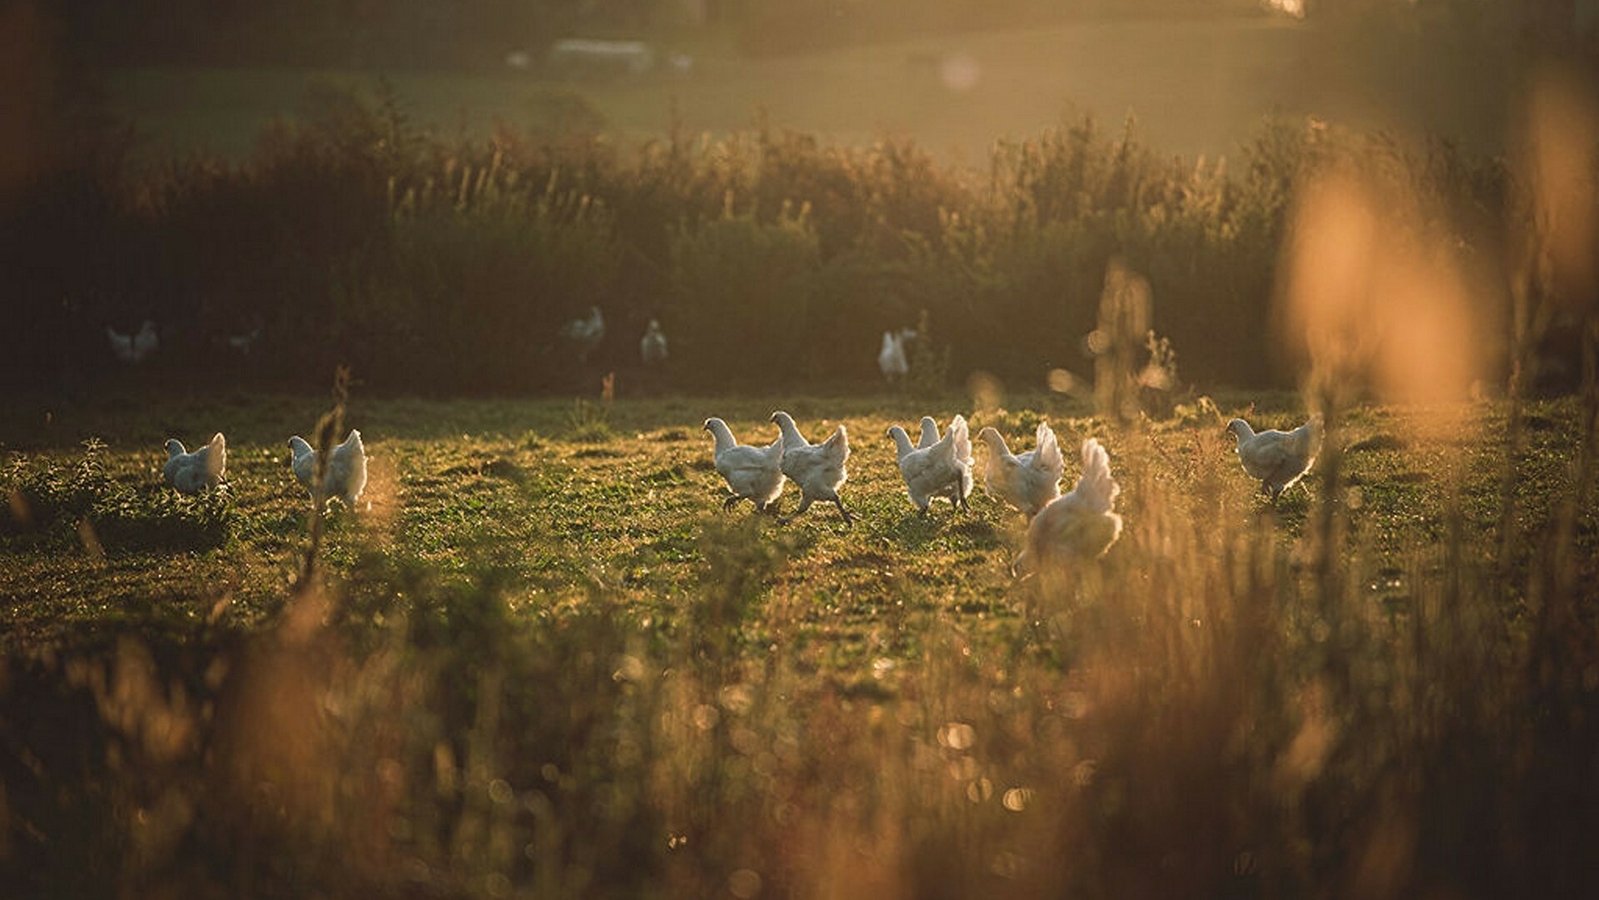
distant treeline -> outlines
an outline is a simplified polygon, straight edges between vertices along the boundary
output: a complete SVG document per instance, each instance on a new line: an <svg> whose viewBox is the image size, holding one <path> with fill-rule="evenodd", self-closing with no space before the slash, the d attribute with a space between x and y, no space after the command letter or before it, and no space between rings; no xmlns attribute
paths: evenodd
<svg viewBox="0 0 1599 900"><path fill-rule="evenodd" d="M1152 328L1175 348L1180 375L1193 383L1291 384L1290 368L1274 355L1270 317L1284 230L1296 184L1322 167L1350 163L1399 181L1493 275L1514 205L1506 166L1438 143L1412 144L1291 121L1268 123L1237 160L1198 163L1162 155L1140 142L1132 128L1106 130L1089 119L1024 140L998 142L984 170L945 166L908 140L855 149L772 128L715 141L679 136L626 151L595 137L535 138L507 129L488 141L448 141L412 127L394 97L360 97L329 88L308 98L300 119L265 133L253 158L237 163L202 158L138 168L111 142L71 166L33 177L0 208L0 244L13 314L4 332L5 380L45 385L91 384L119 376L105 328L131 334L147 319L161 331L161 347L137 376L191 382L196 367L231 384L321 385L336 364L351 364L368 385L392 390L545 392L598 383L598 373L637 365L639 336L650 318L660 319L672 343L672 378L679 388L764 390L822 383L873 384L880 333L929 317L927 345L953 378L983 369L1017 385L1041 385L1049 370L1092 371L1088 347L1112 260L1149 279ZM609 334L583 367L558 332L598 304ZM226 339L256 334L245 353Z"/></svg>
<svg viewBox="0 0 1599 900"><path fill-rule="evenodd" d="M79 0L51 6L74 45L115 64L280 65L365 68L474 67L498 65L511 50L535 53L557 38L679 36L707 26L730 32L747 53L778 53L923 33L1025 25L1095 15L1162 14L1201 15L1262 11L1257 0L879 0L869 3L846 0L532 0L279 0L267 3L242 0Z"/></svg>

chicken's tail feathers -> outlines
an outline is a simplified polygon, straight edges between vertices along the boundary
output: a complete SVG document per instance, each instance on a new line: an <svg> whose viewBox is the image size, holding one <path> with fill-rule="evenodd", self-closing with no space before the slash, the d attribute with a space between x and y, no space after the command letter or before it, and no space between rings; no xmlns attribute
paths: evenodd
<svg viewBox="0 0 1599 900"><path fill-rule="evenodd" d="M1041 420L1036 431L1036 450L1034 458L1037 467L1055 473L1057 477L1064 471L1064 460L1059 447L1057 436L1047 422Z"/></svg>
<svg viewBox="0 0 1599 900"><path fill-rule="evenodd" d="M1083 470L1074 491L1096 512L1107 513L1111 511L1115 498L1120 494L1120 488L1111 473L1108 453L1096 439L1090 438L1084 441L1081 451Z"/></svg>
<svg viewBox="0 0 1599 900"><path fill-rule="evenodd" d="M846 458L849 452L846 426L841 422L822 445L832 451L841 452Z"/></svg>
<svg viewBox="0 0 1599 900"><path fill-rule="evenodd" d="M948 430L954 446L954 455L957 460L969 462L972 458L972 452L968 424L962 415L956 414L952 420Z"/></svg>
<svg viewBox="0 0 1599 900"><path fill-rule="evenodd" d="M341 446L351 448L354 452L364 453L364 445L361 434L358 430L352 429Z"/></svg>
<svg viewBox="0 0 1599 900"><path fill-rule="evenodd" d="M225 471L226 459L226 442L223 433L217 431L207 445L208 452L206 463L209 474L220 475Z"/></svg>

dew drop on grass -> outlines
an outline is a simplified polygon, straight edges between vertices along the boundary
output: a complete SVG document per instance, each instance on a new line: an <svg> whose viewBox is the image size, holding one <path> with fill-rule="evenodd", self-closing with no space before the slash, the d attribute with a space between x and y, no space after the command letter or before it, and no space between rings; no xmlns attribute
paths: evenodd
<svg viewBox="0 0 1599 900"><path fill-rule="evenodd" d="M992 796L993 790L991 781L986 777L973 780L967 784L966 793L968 800L973 803L979 803L987 801Z"/></svg>
<svg viewBox="0 0 1599 900"><path fill-rule="evenodd" d="M696 727L703 731L711 730L719 722L720 714L715 707L707 704L703 704L696 707L693 714L693 721Z"/></svg>
<svg viewBox="0 0 1599 900"><path fill-rule="evenodd" d="M1002 803L1005 809L1014 812L1019 812L1025 809L1032 801L1034 793L1031 788L1014 787L1007 790L1002 797Z"/></svg>
<svg viewBox="0 0 1599 900"><path fill-rule="evenodd" d="M748 900L755 897L760 893L762 886L762 880L759 874L749 868L735 870L728 878L728 891L741 900Z"/></svg>
<svg viewBox="0 0 1599 900"><path fill-rule="evenodd" d="M963 751L971 747L975 741L975 729L969 724L958 722L953 722L945 725L938 731L938 741L942 746L959 751Z"/></svg>
<svg viewBox="0 0 1599 900"><path fill-rule="evenodd" d="M488 787L488 793L492 802L501 805L510 803L513 798L513 792L509 783L502 779L494 779Z"/></svg>

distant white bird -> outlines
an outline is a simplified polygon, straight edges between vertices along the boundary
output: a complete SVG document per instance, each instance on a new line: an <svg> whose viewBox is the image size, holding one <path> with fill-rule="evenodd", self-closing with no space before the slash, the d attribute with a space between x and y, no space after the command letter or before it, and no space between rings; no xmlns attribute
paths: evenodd
<svg viewBox="0 0 1599 900"><path fill-rule="evenodd" d="M781 434L770 446L762 447L737 444L729 428L722 419L713 416L704 422L704 430L711 432L715 440L714 461L716 469L725 479L732 493L724 502L724 510L729 509L741 499L750 499L758 512L763 512L770 503L780 495L786 479L782 471L783 441Z"/></svg>
<svg viewBox="0 0 1599 900"><path fill-rule="evenodd" d="M1263 491L1274 503L1284 489L1299 481L1312 465L1321 446L1320 422L1313 418L1292 431L1268 430L1256 433L1244 419L1236 418L1229 422L1228 429L1237 439L1237 453L1247 474L1261 481Z"/></svg>
<svg viewBox="0 0 1599 900"><path fill-rule="evenodd" d="M1012 573L1025 576L1046 567L1058 566L1072 561L1093 559L1103 554L1119 538L1123 519L1111 509L1121 489L1111 475L1108 454L1095 438L1084 440L1081 448L1082 474L1070 492L1051 501L1032 520L1027 531L1024 548L1013 564Z"/></svg>
<svg viewBox="0 0 1599 900"><path fill-rule="evenodd" d="M985 427L978 436L989 445L984 478L985 492L1017 509L1030 519L1060 494L1059 483L1064 471L1064 461L1054 432L1046 422L1040 422L1036 430L1036 444L1034 449L1018 455L1012 455L1002 435L994 427Z"/></svg>
<svg viewBox="0 0 1599 900"><path fill-rule="evenodd" d="M208 443L192 452L186 452L183 443L176 439L169 439L165 445L169 457L163 469L163 480L182 494L194 494L217 485L225 473L226 457L226 447L224 435L218 431Z"/></svg>
<svg viewBox="0 0 1599 900"><path fill-rule="evenodd" d="M122 334L107 326L106 333L114 355L120 360L127 363L138 363L143 361L158 349L159 341L154 322L144 319L138 332L132 335Z"/></svg>
<svg viewBox="0 0 1599 900"><path fill-rule="evenodd" d="M668 354L668 347L667 340L657 320L651 319L640 343L641 358L644 364L648 366L658 365L666 361Z"/></svg>
<svg viewBox="0 0 1599 900"><path fill-rule="evenodd" d="M903 380L909 371L908 361L904 349L903 339L898 332L886 331L882 335L880 350L877 359L880 370L888 383L893 386Z"/></svg>
<svg viewBox="0 0 1599 900"><path fill-rule="evenodd" d="M343 443L332 448L324 481L324 497L339 497L351 508L364 489L367 479L366 456L360 432L352 429ZM312 483L317 463L317 451L299 436L292 436L289 441L292 456L291 467L298 481L314 494Z"/></svg>
<svg viewBox="0 0 1599 900"><path fill-rule="evenodd" d="M586 362L588 356L605 336L605 322L599 306L591 306L590 314L585 318L570 321L561 329L561 336L572 342L580 362Z"/></svg>
<svg viewBox="0 0 1599 900"><path fill-rule="evenodd" d="M813 502L822 500L834 503L848 525L853 523L853 515L846 509L837 492L847 479L846 461L849 455L847 431L841 422L830 437L821 444L811 445L798 431L792 418L785 411L773 412L771 419L781 430L783 449L781 467L783 474L796 483L802 490L801 502L794 514L779 521L787 523L806 511Z"/></svg>
<svg viewBox="0 0 1599 900"><path fill-rule="evenodd" d="M226 337L226 344L233 350L243 355L248 355L250 351L259 338L261 333L260 327L245 333L230 335Z"/></svg>
<svg viewBox="0 0 1599 900"><path fill-rule="evenodd" d="M945 436L926 447L913 447L905 430L897 425L891 426L886 433L895 441L899 468L906 483L908 495L923 516L927 514L933 496L943 496L950 500L953 508L967 508L967 500L972 488L972 462L968 426L963 416L955 415ZM926 419L922 426L926 435Z"/></svg>

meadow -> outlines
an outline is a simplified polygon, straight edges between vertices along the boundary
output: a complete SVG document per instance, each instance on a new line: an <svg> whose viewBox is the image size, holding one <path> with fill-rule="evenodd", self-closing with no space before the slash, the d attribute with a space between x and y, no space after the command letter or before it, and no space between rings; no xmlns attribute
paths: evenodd
<svg viewBox="0 0 1599 900"><path fill-rule="evenodd" d="M1320 470L1270 506L1239 467L1223 423L1234 413L1285 428L1304 415L1297 394L1192 396L1166 416L1119 424L1081 396L878 395L522 401L352 398L343 415L367 437L372 481L354 511L332 504L309 575L310 505L287 469L286 435L310 430L327 401L251 393L161 400L133 391L94 401L13 404L5 416L12 512L3 539L6 873L20 895L492 896L1409 896L1437 888L1462 896L1580 896L1591 884L1595 640L1592 408L1575 400L1476 403L1438 431L1426 410L1358 403L1342 415ZM1069 446L1095 435L1110 447L1127 529L1104 559L1055 578L1012 579L1022 517L977 493L970 513L919 518L904 496L885 427L961 411L1023 446L1042 415ZM702 418L718 413L748 442L770 438L777 406L814 436L842 420L853 438L845 500L860 519L850 528L821 506L785 527L744 507L726 513ZM218 428L231 439L227 484L212 496L176 497L158 486L163 436ZM79 510L20 527L15 498L42 495L89 494Z"/></svg>
<svg viewBox="0 0 1599 900"><path fill-rule="evenodd" d="M1578 80L1529 81L1527 153L1489 157L1447 141L1295 118L1265 120L1229 162L1165 155L1132 124L1107 128L1091 115L991 145L985 166L953 166L910 137L847 145L768 121L723 137L671 127L664 138L625 148L582 127L448 134L422 121L401 87L310 86L296 118L268 125L247 154L142 159L118 128L88 129L2 198L0 254L19 304L0 340L0 492L0 883L17 896L264 897L1573 897L1599 894L1599 639L1595 627L1599 381L1593 309L1592 133ZM960 413L1023 447L1046 417L1069 452L1089 436L1108 447L1126 528L1104 558L1019 581L1009 571L1024 522L980 495L966 514L913 515L884 429ZM781 408L811 437L848 425L852 528L821 505L789 525L723 505L704 418L720 415L745 442L769 442ZM1317 468L1272 505L1238 466L1226 420L1289 428L1316 413L1327 431ZM357 506L316 513L289 471L287 438L363 431L372 479ZM192 498L159 486L166 438L198 444L220 429L229 440L227 483ZM915 324L909 378L885 392L872 363L880 333ZM160 350L139 366L118 362L105 338L159 324ZM560 327L601 305L609 337L582 357ZM666 372L636 364L639 333L657 317L672 342Z"/></svg>
<svg viewBox="0 0 1599 900"><path fill-rule="evenodd" d="M981 161L999 137L1020 137L1088 113L1111 123L1133 114L1146 123L1156 144L1182 155L1227 155L1249 140L1266 110L1301 113L1324 101L1320 92L1296 76L1293 61L1303 53L1309 38L1292 24L1263 18L1225 18L1213 21L1089 21L1071 25L901 39L767 57L745 55L730 37L713 31L657 40L661 52L688 53L694 64L685 72L659 71L644 77L566 78L544 71L542 54L535 49L531 68L515 71L490 58L471 70L389 71L387 76L419 120L452 137L488 138L499 123L555 134L575 125L599 132L621 145L664 137L676 122L689 133L720 137L747 130L761 116L833 143L866 146L883 137L910 138L945 160ZM110 109L139 126L151 159L197 151L247 159L262 128L275 117L295 117L307 86L321 82L367 89L375 78L368 72L258 68L141 67L108 72L104 84ZM945 76L952 59L960 68L954 87ZM1183 72L1203 72L1200 78L1174 77Z"/></svg>

